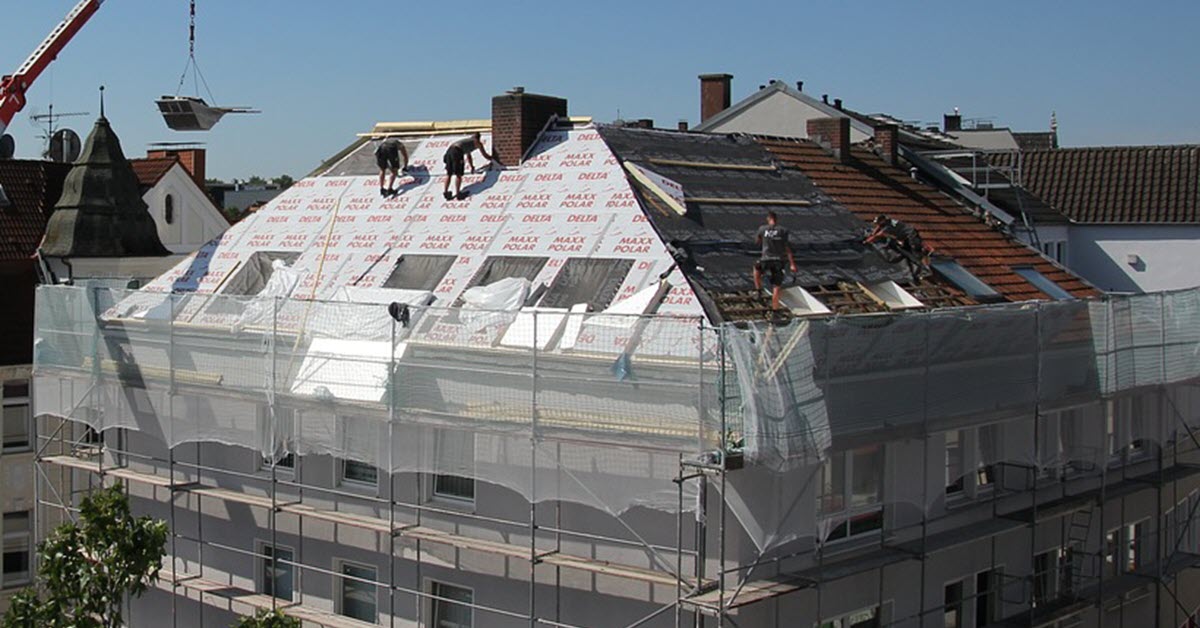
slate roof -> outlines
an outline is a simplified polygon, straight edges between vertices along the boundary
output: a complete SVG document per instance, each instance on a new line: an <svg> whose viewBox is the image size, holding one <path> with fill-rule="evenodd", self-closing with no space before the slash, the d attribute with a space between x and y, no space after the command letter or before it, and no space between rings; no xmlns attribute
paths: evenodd
<svg viewBox="0 0 1200 628"><path fill-rule="evenodd" d="M886 163L879 156L863 147L854 147L852 164L843 164L815 143L807 140L762 137L757 140L785 165L798 169L828 195L865 221L881 213L910 224L937 253L949 256L1011 301L1046 299L1046 295L1013 271L1014 267L1031 266L1075 296L1086 297L1098 294L1093 288L1032 250L988 226L932 187L913 181L907 173Z"/></svg>
<svg viewBox="0 0 1200 628"><path fill-rule="evenodd" d="M154 187L170 170L175 164L180 163L176 156L161 158L148 158L132 159L128 161L132 168L140 186L144 190Z"/></svg>
<svg viewBox="0 0 1200 628"><path fill-rule="evenodd" d="M1200 223L1200 145L1070 148L1022 152L1022 178L1024 186L1078 223L1191 224ZM995 155L995 163L1006 164L1016 157L1008 155Z"/></svg>
<svg viewBox="0 0 1200 628"><path fill-rule="evenodd" d="M0 160L0 185L9 204L0 208L0 261L27 260L33 255L44 234L47 219L62 191L63 182L69 169L69 165L43 161L17 160Z"/></svg>

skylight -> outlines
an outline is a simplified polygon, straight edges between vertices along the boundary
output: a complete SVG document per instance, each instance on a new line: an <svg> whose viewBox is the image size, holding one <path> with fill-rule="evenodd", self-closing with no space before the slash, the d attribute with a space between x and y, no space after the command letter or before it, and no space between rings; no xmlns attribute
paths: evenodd
<svg viewBox="0 0 1200 628"><path fill-rule="evenodd" d="M1075 297L1060 286L1049 279L1032 267L1014 267L1013 271L1019 275L1031 284L1054 300L1069 300Z"/></svg>
<svg viewBox="0 0 1200 628"><path fill-rule="evenodd" d="M972 274L955 261L946 259L936 259L931 261L931 264L938 273L954 285L976 300L982 302L997 301L1002 300L1002 296L993 288Z"/></svg>
<svg viewBox="0 0 1200 628"><path fill-rule="evenodd" d="M894 281L889 280L868 285L864 284L859 284L868 295L893 310L919 308L925 306L922 302L906 291Z"/></svg>

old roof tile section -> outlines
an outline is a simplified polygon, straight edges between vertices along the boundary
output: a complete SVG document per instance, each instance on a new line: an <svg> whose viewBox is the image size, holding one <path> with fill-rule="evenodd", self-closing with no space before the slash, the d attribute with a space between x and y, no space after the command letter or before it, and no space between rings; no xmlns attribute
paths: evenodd
<svg viewBox="0 0 1200 628"><path fill-rule="evenodd" d="M144 189L153 188L166 175L175 164L179 163L179 159L174 156L163 158L150 158L130 159L129 162L140 185Z"/></svg>
<svg viewBox="0 0 1200 628"><path fill-rule="evenodd" d="M1023 185L1075 221L1081 223L1192 224L1200 223L1200 145L1101 147L1026 151L1020 156ZM1009 155L996 155L992 157L999 165L1016 157Z"/></svg>
<svg viewBox="0 0 1200 628"><path fill-rule="evenodd" d="M0 160L0 186L8 203L0 202L0 261L27 260L33 255L42 238L47 220L62 191L62 187L69 165L42 161L16 160Z"/></svg>
<svg viewBox="0 0 1200 628"><path fill-rule="evenodd" d="M759 142L787 166L799 169L829 195L865 221L881 213L910 224L937 253L951 257L1010 301L1044 300L1049 297L1013 271L1014 267L1032 267L1077 297L1095 296L1096 291L1081 280L1023 245L1012 240L988 226L933 188L915 181L905 172L886 163L877 155L866 148L855 147L851 164L843 164L816 144L808 140L773 138L758 138Z"/></svg>

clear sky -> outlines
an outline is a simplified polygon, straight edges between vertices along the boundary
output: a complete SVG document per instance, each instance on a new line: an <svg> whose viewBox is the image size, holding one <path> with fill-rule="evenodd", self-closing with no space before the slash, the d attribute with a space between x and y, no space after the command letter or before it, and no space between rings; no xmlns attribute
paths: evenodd
<svg viewBox="0 0 1200 628"><path fill-rule="evenodd" d="M208 134L184 134L167 131L152 104L156 96L174 93L187 58L187 0L109 0L30 93L30 104L9 129L18 140L18 156L36 157L40 149L29 115L53 102L57 111L98 111L96 86L107 85L108 114L129 156L141 155L151 141L207 141L210 177L304 175L377 121L489 117L491 97L515 85L569 99L571 113L600 119L650 117L663 127L698 118L698 73L733 73L735 102L772 78L805 81L805 91L844 99L846 106L865 112L885 111L907 120L934 121L957 105L966 118L988 118L1020 130L1047 130L1051 111L1057 111L1063 145L1200 143L1200 36L1200 1L1139 2L1099 0L986 2L925 0L905 2L693 1L507 2L425 2L277 0L199 0L197 59L219 104L258 106L263 115L228 117ZM76 0L3 1L0 16L0 73L12 72ZM64 121L85 134L92 120L77 118Z"/></svg>

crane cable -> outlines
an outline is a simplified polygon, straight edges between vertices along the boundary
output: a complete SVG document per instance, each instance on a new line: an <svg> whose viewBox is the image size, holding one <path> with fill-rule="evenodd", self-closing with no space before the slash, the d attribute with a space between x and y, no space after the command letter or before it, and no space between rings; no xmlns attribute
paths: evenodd
<svg viewBox="0 0 1200 628"><path fill-rule="evenodd" d="M190 0L189 35L189 57L181 76L175 95L177 98L182 91L190 67L193 71L194 92L198 98L200 95L200 84L203 84L204 88L213 104L217 103L207 82L200 69L195 57L196 6L196 0Z"/></svg>

